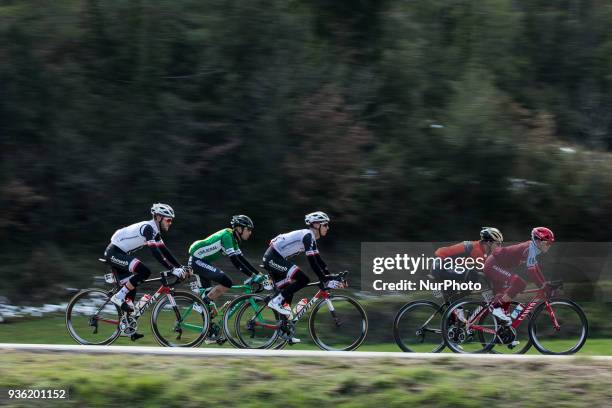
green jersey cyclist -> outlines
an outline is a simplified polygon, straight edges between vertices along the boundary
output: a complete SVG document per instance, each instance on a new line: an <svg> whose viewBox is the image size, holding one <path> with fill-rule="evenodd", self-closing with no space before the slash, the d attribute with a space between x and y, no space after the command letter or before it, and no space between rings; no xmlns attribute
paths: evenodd
<svg viewBox="0 0 612 408"><path fill-rule="evenodd" d="M201 240L193 242L189 248L189 256L188 264L200 278L204 287L211 287L211 281L218 283L203 299L205 303L210 303L226 292L232 285L232 280L220 269L212 264L222 255L226 255L237 269L249 277L259 273L248 261L243 255L238 243L249 239L254 228L253 220L245 215L234 215L230 221L231 228L225 228Z"/></svg>

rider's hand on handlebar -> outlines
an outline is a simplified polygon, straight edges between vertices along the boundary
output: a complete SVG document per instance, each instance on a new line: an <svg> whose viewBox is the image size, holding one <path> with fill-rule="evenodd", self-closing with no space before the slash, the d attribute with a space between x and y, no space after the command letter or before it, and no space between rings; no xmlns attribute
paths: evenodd
<svg viewBox="0 0 612 408"><path fill-rule="evenodd" d="M341 281L335 280L328 280L325 285L327 288L334 289L339 289L343 287L343 285Z"/></svg>
<svg viewBox="0 0 612 408"><path fill-rule="evenodd" d="M178 268L174 268L172 271L172 274L178 278L181 279L185 279L188 275L189 277L189 272L187 271L182 267Z"/></svg>

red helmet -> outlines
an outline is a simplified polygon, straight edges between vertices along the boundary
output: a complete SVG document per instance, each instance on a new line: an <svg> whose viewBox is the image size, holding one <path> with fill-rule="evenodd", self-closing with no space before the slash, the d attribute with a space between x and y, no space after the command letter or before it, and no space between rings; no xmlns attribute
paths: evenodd
<svg viewBox="0 0 612 408"><path fill-rule="evenodd" d="M544 241L554 242L555 240L553 232L549 229L545 227L536 227L532 229L531 235L532 239L536 239Z"/></svg>

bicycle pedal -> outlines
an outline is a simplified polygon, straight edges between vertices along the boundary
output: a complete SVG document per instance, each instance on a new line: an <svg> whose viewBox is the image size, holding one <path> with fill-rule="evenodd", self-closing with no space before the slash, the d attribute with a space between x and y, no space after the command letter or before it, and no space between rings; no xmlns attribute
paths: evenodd
<svg viewBox="0 0 612 408"><path fill-rule="evenodd" d="M226 338L222 337L220 338L216 340L218 341L216 341L218 345L223 345L227 340Z"/></svg>
<svg viewBox="0 0 612 408"><path fill-rule="evenodd" d="M144 335L139 333L135 333L131 335L130 338L133 341L135 341L139 339L144 337Z"/></svg>

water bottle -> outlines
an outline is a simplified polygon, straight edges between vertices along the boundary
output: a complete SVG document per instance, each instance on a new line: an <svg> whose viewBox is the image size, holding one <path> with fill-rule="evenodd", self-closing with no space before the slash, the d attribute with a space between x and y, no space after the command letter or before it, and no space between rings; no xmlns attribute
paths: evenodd
<svg viewBox="0 0 612 408"><path fill-rule="evenodd" d="M516 306L511 315L511 319L514 320L517 318L524 309L523 305L521 304L520 304Z"/></svg>
<svg viewBox="0 0 612 408"><path fill-rule="evenodd" d="M151 298L151 295L147 294L144 294L136 306L136 308L140 310L143 306L144 307Z"/></svg>
<svg viewBox="0 0 612 408"><path fill-rule="evenodd" d="M306 298L302 298L297 304L295 307L294 312L294 314L298 314L308 302L308 299Z"/></svg>

